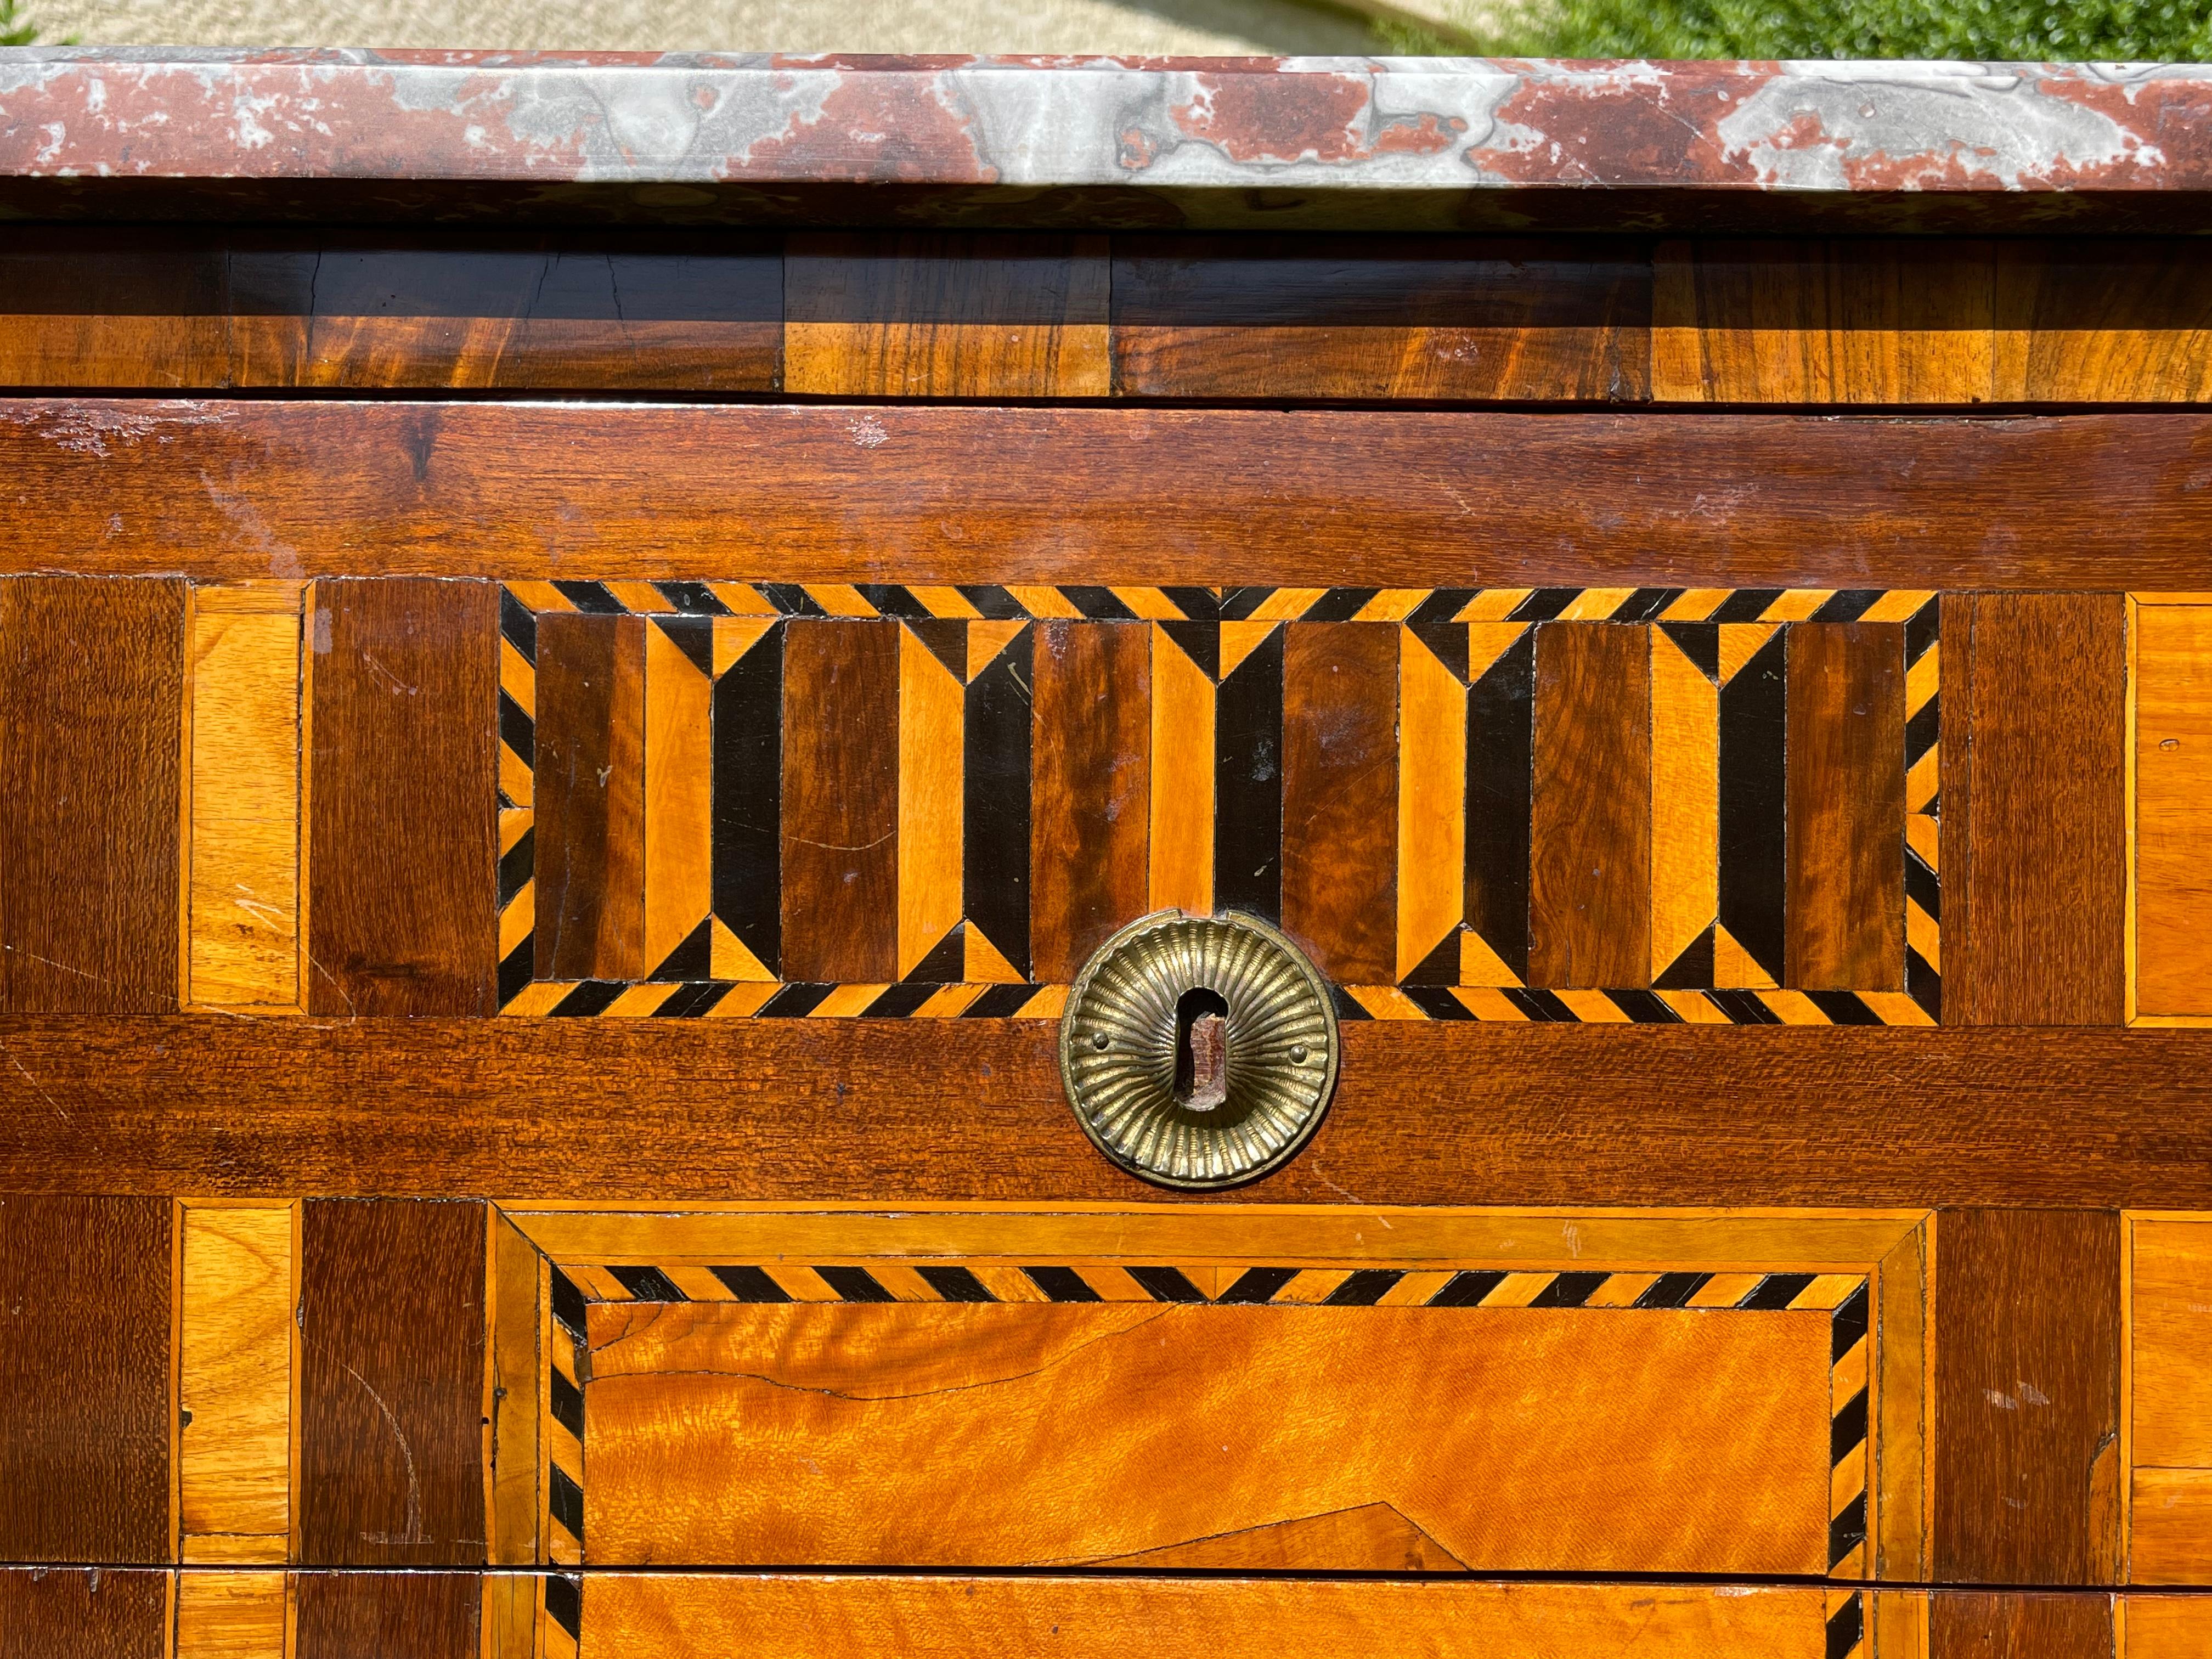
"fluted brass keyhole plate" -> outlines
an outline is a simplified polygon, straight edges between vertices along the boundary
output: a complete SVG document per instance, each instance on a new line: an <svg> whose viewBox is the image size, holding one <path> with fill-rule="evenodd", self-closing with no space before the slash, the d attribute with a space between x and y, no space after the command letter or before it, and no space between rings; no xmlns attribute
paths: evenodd
<svg viewBox="0 0 2212 1659"><path fill-rule="evenodd" d="M1214 1188L1253 1179L1287 1162L1313 1133L1331 1098L1338 1072L1338 1030L1326 982L1297 948L1273 927L1240 915L1195 918L1171 909L1147 916L1121 930L1092 956L1070 992L1060 1027L1060 1060L1067 1096L1084 1131L1109 1158L1147 1181L1182 1188ZM1216 1006L1207 992L1225 1006L1218 1042L1198 1044L1198 1086L1191 1085L1191 1007ZM1218 1064L1226 1069L1211 1089L1207 1073Z"/></svg>

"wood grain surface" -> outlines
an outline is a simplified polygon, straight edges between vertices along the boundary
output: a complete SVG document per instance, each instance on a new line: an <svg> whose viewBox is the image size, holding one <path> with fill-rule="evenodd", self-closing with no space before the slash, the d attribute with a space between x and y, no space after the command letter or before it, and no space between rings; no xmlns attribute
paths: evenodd
<svg viewBox="0 0 2212 1659"><path fill-rule="evenodd" d="M139 1013L173 1010L179 985L179 741L184 672L185 586L173 579L115 581L23 576L0 580L0 760L7 776L0 806L0 1006L22 1012ZM35 567L52 563L51 555L25 561Z"/></svg>
<svg viewBox="0 0 2212 1659"><path fill-rule="evenodd" d="M781 264L775 246L748 239L629 232L617 240L584 237L259 234L137 227L130 231L50 228L14 240L0 258L0 384L178 389L261 388L767 391L777 386L781 357Z"/></svg>
<svg viewBox="0 0 2212 1659"><path fill-rule="evenodd" d="M2175 257L2172 244L2152 238L2008 240L1996 245L1996 393L2002 398L2042 402L2203 401L2212 391L2212 284L2200 262Z"/></svg>
<svg viewBox="0 0 2212 1659"><path fill-rule="evenodd" d="M1885 404L1973 404L1996 397L1994 258L1991 243L1948 238L1919 240L1857 239L1822 241L1736 240L1661 243L1653 258L1652 396L1660 401Z"/></svg>
<svg viewBox="0 0 2212 1659"><path fill-rule="evenodd" d="M638 617L551 613L538 623L533 832L537 975L539 980L640 980L653 965L645 949L646 686L647 621Z"/></svg>
<svg viewBox="0 0 2212 1659"><path fill-rule="evenodd" d="M0 401L0 471L16 482L18 507L0 523L0 568L64 567L93 574L179 570L205 580L267 575L272 538L301 576L416 573L506 578L699 579L702 555L773 581L1088 582L1107 569L1126 582L1427 585L1772 586L2038 588L2126 583L2142 589L2212 590L2212 563L2187 480L2212 451L2212 414L2084 412L2028 419L1833 420L1780 413L1623 413L705 405L690 407L290 401L217 402L176 408L111 399ZM226 479L218 502L201 479Z"/></svg>
<svg viewBox="0 0 2212 1659"><path fill-rule="evenodd" d="M979 1567L1096 1562L1384 1504L1455 1561L1476 1570L1819 1574L1827 1566L1830 1318L1826 1312L1712 1315L1577 1310L1179 1306L1151 1303L1078 1304L601 1304L592 1313L586 1498L589 1559L597 1565L760 1564ZM1339 1571L1389 1564L1342 1557L1298 1565Z"/></svg>
<svg viewBox="0 0 2212 1659"><path fill-rule="evenodd" d="M592 1575L582 1601L583 1652L644 1651L674 1659L716 1659L738 1650L760 1659L814 1659L823 1652L918 1652L953 1659L1049 1650L1076 1659L1106 1659L1127 1653L1133 1639L1158 1659L1237 1659L1283 1652L1356 1652L1384 1659L1475 1659L1475 1656L1554 1652L1618 1659L1824 1659L1826 1594L1818 1589L1586 1584L856 1577L611 1573Z"/></svg>
<svg viewBox="0 0 2212 1659"><path fill-rule="evenodd" d="M490 1014L494 1008L496 969L496 592L486 582L362 580L318 584L313 629L312 785L309 808L308 1012L324 1017Z"/></svg>
<svg viewBox="0 0 2212 1659"><path fill-rule="evenodd" d="M1399 629L1388 624L1346 623L1290 623L1285 631L1283 677L1281 924L1326 976L1342 983L1384 984L1395 981L1399 781Z"/></svg>
<svg viewBox="0 0 2212 1659"><path fill-rule="evenodd" d="M478 1629L482 1582L477 1575L453 1572L300 1572L296 1581L296 1632L289 1659L479 1659Z"/></svg>
<svg viewBox="0 0 2212 1659"><path fill-rule="evenodd" d="M2153 237L1632 240L1618 238L1168 234L1111 237L1113 392L1122 396L1929 404L2188 402L2212 386L2212 295L2184 241ZM993 233L761 236L629 229L623 234L276 233L38 226L0 253L0 384L29 387L774 391L787 345L794 392L1106 397L1108 237Z"/></svg>
<svg viewBox="0 0 2212 1659"><path fill-rule="evenodd" d="M14 1337L0 1346L0 1395L12 1404L0 1417L0 1559L13 1562L155 1563L171 1559L169 1334L172 1309L172 1211L161 1199L53 1196L15 1196L0 1201L0 1301Z"/></svg>
<svg viewBox="0 0 2212 1659"><path fill-rule="evenodd" d="M1530 873L1528 983L1540 987L1637 988L1650 981L1652 630L1599 623L1553 623L1537 629Z"/></svg>
<svg viewBox="0 0 2212 1659"><path fill-rule="evenodd" d="M2169 242L2149 239L1858 239L1822 240L1712 239L1660 243L1653 253L1652 394L1656 400L1941 404L2189 402L2202 398L2212 374L2212 283Z"/></svg>
<svg viewBox="0 0 2212 1659"><path fill-rule="evenodd" d="M1945 1019L1989 1025L2116 1024L2124 1014L2126 866L2126 608L2118 593L1990 594L1947 596L1943 602L1942 866L1945 897Z"/></svg>
<svg viewBox="0 0 2212 1659"><path fill-rule="evenodd" d="M1162 398L1421 398L1639 401L1649 395L1650 278L1647 250L1637 244L1593 240L1574 243L1401 237L1165 237L1116 238L1113 287L1115 391L1123 395Z"/></svg>
<svg viewBox="0 0 2212 1659"><path fill-rule="evenodd" d="M1903 900L1906 753L1904 628L1900 623L1805 623L1789 631L1785 985L1808 989L1899 990L1905 988L1905 917Z"/></svg>
<svg viewBox="0 0 2212 1659"><path fill-rule="evenodd" d="M0 1659L166 1659L168 1573L156 1571L74 1570L11 1566L0 1569Z"/></svg>
<svg viewBox="0 0 2212 1659"><path fill-rule="evenodd" d="M1933 1478L1934 1571L1938 1582L2091 1586L2115 1582L2119 1538L2120 1224L2117 1214L2089 1210L1952 1209L1939 1215L1936 1239Z"/></svg>
<svg viewBox="0 0 2212 1659"><path fill-rule="evenodd" d="M1066 1109L1050 1021L921 1020L301 1022L275 1031L212 1018L168 1022L53 1018L0 1021L0 1191L416 1194L516 1197L945 1199L1158 1197L1099 1158ZM1436 1024L1389 1021L1347 1024L1340 1088L1310 1150L1249 1192L1269 1201L1615 1204L2018 1204L2212 1206L2212 1039L2197 1031Z"/></svg>
<svg viewBox="0 0 2212 1659"><path fill-rule="evenodd" d="M2132 606L2135 715L2133 733L2135 933L2133 1012L2154 1018L2212 1016L2212 605L2143 604Z"/></svg>
<svg viewBox="0 0 2212 1659"><path fill-rule="evenodd" d="M2121 1598L2118 1612L2124 1623L2124 1640L2117 1646L2119 1659L2186 1659L2203 1653L2212 1642L2212 1598L2197 1595L2132 1595ZM2096 1659L2105 1659L2102 1651L2092 1649Z"/></svg>
<svg viewBox="0 0 2212 1659"><path fill-rule="evenodd" d="M1110 391L1108 240L1097 235L799 234L787 239L785 262L785 389L793 393L835 396L1100 398Z"/></svg>
<svg viewBox="0 0 2212 1659"><path fill-rule="evenodd" d="M1035 623L1029 891L1032 975L1040 982L1069 983L1109 935L1148 910L1152 726L1152 633L1145 624Z"/></svg>
<svg viewBox="0 0 2212 1659"><path fill-rule="evenodd" d="M295 1206L192 1205L180 1206L179 1310L177 1349L179 1425L177 1475L180 1560L187 1564L286 1561L289 1555L295 1284Z"/></svg>
<svg viewBox="0 0 2212 1659"><path fill-rule="evenodd" d="M2212 1577L2212 1468L2142 1468L2129 1470L2128 1583L2146 1584L2202 1585Z"/></svg>
<svg viewBox="0 0 2212 1659"><path fill-rule="evenodd" d="M2201 1218L2130 1217L2128 1333L2130 1352L2131 1462L2137 1468L2212 1468L2212 1416L2205 1413L2205 1360L2212 1355L2212 1224Z"/></svg>
<svg viewBox="0 0 2212 1659"><path fill-rule="evenodd" d="M483 1205L465 1202L311 1201L302 1213L297 1498L300 1559L313 1565L479 1565L486 1560L483 1417L485 1388L486 1217Z"/></svg>
<svg viewBox="0 0 2212 1659"><path fill-rule="evenodd" d="M798 982L888 981L897 978L897 930L900 627L891 621L793 621L786 629L781 787L782 973Z"/></svg>
<svg viewBox="0 0 2212 1659"><path fill-rule="evenodd" d="M1929 1596L1928 1659L2114 1659L2114 1597L2104 1595L1945 1590ZM2136 1659L2158 1659L2155 1648L2147 1655L2135 1647L2131 1629L2129 1652Z"/></svg>

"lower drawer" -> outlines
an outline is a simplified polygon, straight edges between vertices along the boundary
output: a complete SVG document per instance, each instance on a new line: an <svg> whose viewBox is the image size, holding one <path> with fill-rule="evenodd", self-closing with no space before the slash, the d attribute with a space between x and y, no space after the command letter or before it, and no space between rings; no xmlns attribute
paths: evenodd
<svg viewBox="0 0 2212 1659"><path fill-rule="evenodd" d="M1251 1212L940 1215L653 1214L512 1210L513 1249L538 1256L541 1412L514 1387L495 1419L503 1455L540 1437L544 1559L585 1565L1366 1571L1610 1572L1869 1577L1884 1549L1910 1578L1921 1547L1922 1248L1917 1215L1780 1218Z"/></svg>

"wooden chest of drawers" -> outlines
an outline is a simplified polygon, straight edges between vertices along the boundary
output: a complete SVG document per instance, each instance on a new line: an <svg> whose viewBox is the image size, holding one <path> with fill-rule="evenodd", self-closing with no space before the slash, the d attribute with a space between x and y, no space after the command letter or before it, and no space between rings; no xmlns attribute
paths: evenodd
<svg viewBox="0 0 2212 1659"><path fill-rule="evenodd" d="M1 55L0 514L0 1655L185 1659L1158 1652L2166 1659L2212 1645L2211 1046L2212 280L2198 252L2212 86L2198 70L2026 83L1855 67L441 62L331 54L181 63ZM1823 182L1784 141L1809 122L1905 169ZM1132 925L1166 912L1215 956L1128 955Z"/></svg>

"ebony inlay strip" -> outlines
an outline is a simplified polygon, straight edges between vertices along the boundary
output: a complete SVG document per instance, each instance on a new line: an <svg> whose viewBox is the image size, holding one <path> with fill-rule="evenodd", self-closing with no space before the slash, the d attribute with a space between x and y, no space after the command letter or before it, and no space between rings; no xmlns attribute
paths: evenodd
<svg viewBox="0 0 2212 1659"><path fill-rule="evenodd" d="M1471 683L1468 703L1466 859L1468 921L1472 929L1514 977L1525 979L1528 971L1530 836L1534 754L1534 629L1523 628Z"/></svg>
<svg viewBox="0 0 2212 1659"><path fill-rule="evenodd" d="M1031 781L1034 629L1024 625L969 679L964 693L963 780L964 799L963 908L967 927L980 933L1016 972L1026 974L1030 963Z"/></svg>
<svg viewBox="0 0 2212 1659"><path fill-rule="evenodd" d="M767 971L776 974L781 963L782 852L781 822L785 623L774 623L715 682L713 702L713 911Z"/></svg>
<svg viewBox="0 0 2212 1659"><path fill-rule="evenodd" d="M1216 695L1214 888L1217 907L1255 915L1271 922L1280 920L1282 893L1284 633L1279 626L1268 632L1228 672L1220 676Z"/></svg>
<svg viewBox="0 0 2212 1659"><path fill-rule="evenodd" d="M1721 685L1719 747L1719 924L1766 983L1778 983L1785 965L1787 676L1786 630L1778 627ZM1723 984L1738 977L1723 961L1714 970ZM1729 628L1723 632L1723 672L1729 667Z"/></svg>

